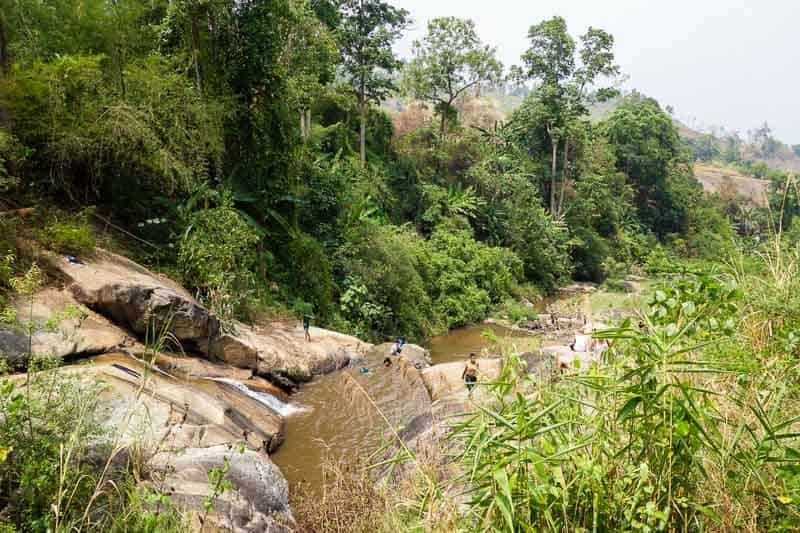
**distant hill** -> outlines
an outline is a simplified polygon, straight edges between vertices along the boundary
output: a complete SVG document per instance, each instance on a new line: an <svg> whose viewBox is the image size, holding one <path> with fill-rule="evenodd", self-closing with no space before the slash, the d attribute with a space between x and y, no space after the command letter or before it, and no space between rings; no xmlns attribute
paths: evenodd
<svg viewBox="0 0 800 533"><path fill-rule="evenodd" d="M709 193L719 193L723 198L739 200L757 207L766 207L768 199L770 181L747 176L733 169L716 164L710 163L697 162L694 166L694 176L702 185L704 190Z"/></svg>

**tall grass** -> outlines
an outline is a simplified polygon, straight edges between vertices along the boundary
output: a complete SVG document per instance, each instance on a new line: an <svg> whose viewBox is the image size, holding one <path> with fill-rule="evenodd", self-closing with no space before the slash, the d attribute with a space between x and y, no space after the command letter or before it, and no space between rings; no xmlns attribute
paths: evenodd
<svg viewBox="0 0 800 533"><path fill-rule="evenodd" d="M547 383L528 375L519 359L511 354L499 381L490 388L491 398L453 433L461 446L464 475L459 481L471 499L460 526L473 531L732 531L792 530L800 527L800 476L798 366L795 360L754 352L742 330L750 309L732 275L683 275L658 288L641 319L598 334L612 343L603 362L583 374L569 373Z"/></svg>

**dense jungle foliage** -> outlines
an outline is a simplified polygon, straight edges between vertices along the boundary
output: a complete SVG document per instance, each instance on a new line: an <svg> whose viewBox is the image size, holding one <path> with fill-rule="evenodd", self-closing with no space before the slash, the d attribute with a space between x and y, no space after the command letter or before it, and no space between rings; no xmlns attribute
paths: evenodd
<svg viewBox="0 0 800 533"><path fill-rule="evenodd" d="M514 83L534 83L523 105L501 122L466 109L482 90L507 88L494 49L480 41L471 22L452 18L435 19L405 67L393 54L392 45L410 21L409 14L381 2L275 0L238 2L164 1L3 2L0 22L0 174L5 208L54 205L70 214L91 207L87 222L109 221L137 237L126 241L139 259L178 276L221 315L231 317L263 312L312 312L317 322L374 339L400 334L414 339L484 318L490 308L509 298L551 291L570 279L599 281L622 273L661 244L680 240L682 253L701 256L729 243L729 222L703 198L691 174L690 157L669 116L655 101L635 93L626 97L606 121L591 123L587 109L615 91L604 87L620 72L613 59L613 36L592 27L578 40L570 37L564 19L554 18L531 27L531 46L514 72ZM67 235L50 227L48 245L61 238L63 252L79 253ZM403 97L399 112L378 105L391 95Z"/></svg>
<svg viewBox="0 0 800 533"><path fill-rule="evenodd" d="M532 22L520 65L505 69L470 21L449 17L434 19L406 62L392 51L413 15L380 0L0 0L0 320L26 322L5 309L5 296L30 297L43 281L27 254L30 242L80 258L102 243L179 279L223 319L311 314L315 323L375 341L401 335L413 340L481 320L497 307L511 308L577 279L618 287L633 267L660 279L642 320L602 334L613 341L606 366L544 384L531 382L512 353L502 381L491 386L492 402L460 427L462 463L470 473L469 514L435 515L444 490L426 476L428 492L391 526L494 531L798 530L800 519L797 383L800 198L792 175L771 170L733 136L682 140L670 112L641 93L618 94L613 35L592 27L575 39L561 17ZM115 493L99 491L91 473L92 443L105 442L92 415L97 398L77 380L58 382L31 362L25 392L8 380L0 384L0 508L0 531L181 531L189 527L160 491L143 491L134 476L115 477ZM692 174L694 159L726 161L774 183L768 207L758 208L704 193ZM502 112L486 103L485 93L525 95L519 106ZM762 159L782 149L766 130L757 134ZM607 117L592 121L590 110L613 97L617 103Z"/></svg>

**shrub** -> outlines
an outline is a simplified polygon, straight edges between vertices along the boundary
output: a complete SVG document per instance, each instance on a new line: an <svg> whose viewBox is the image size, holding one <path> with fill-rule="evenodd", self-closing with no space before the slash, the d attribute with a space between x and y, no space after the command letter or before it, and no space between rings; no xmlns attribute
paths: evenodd
<svg viewBox="0 0 800 533"><path fill-rule="evenodd" d="M487 315L491 305L509 296L516 283L522 278L522 262L513 252L507 249L490 247L474 240L467 230L448 231L444 229L436 230L428 243L430 262L429 286L428 290L434 305L435 315L444 321L444 325L449 328L463 325L483 319Z"/></svg>
<svg viewBox="0 0 800 533"><path fill-rule="evenodd" d="M498 309L497 314L507 319L513 323L517 324L523 321L537 320L538 314L533 306L511 299L506 299Z"/></svg>
<svg viewBox="0 0 800 533"><path fill-rule="evenodd" d="M430 334L434 329L431 303L426 284L429 274L430 261L426 243L412 228L381 225L374 221L365 221L359 225L354 225L348 236L348 241L338 251L336 257L337 267L345 277L344 292L340 299L342 316L349 321L356 331L364 331L372 327L371 338L404 335L410 338ZM359 309L356 302L368 304L368 310Z"/></svg>
<svg viewBox="0 0 800 533"><path fill-rule="evenodd" d="M281 280L287 288L293 298L309 303L318 317L323 318L330 318L332 311L334 288L332 268L327 252L319 242L311 236L297 230L289 236L289 241L282 246L279 252L279 256L283 264L284 271L280 274Z"/></svg>
<svg viewBox="0 0 800 533"><path fill-rule="evenodd" d="M259 239L258 235L234 207L230 195L223 194L217 207L199 210L189 214L187 218L187 228L180 242L178 261L186 282L197 290L201 299L223 318L231 318L241 311L253 292L255 283L251 269L255 261L255 244Z"/></svg>
<svg viewBox="0 0 800 533"><path fill-rule="evenodd" d="M89 221L89 211L84 212L65 220L65 216L57 217L47 224L41 233L40 239L45 246L59 253L75 255L87 255L93 253L96 243L94 233Z"/></svg>

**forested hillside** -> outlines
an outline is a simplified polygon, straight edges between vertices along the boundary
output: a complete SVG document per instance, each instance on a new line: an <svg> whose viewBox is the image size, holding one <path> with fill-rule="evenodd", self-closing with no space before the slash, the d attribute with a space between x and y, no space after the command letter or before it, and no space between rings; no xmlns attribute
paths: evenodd
<svg viewBox="0 0 800 533"><path fill-rule="evenodd" d="M403 59L394 50L415 15L382 0L0 0L0 531L210 531L442 531L794 531L800 524L798 357L800 353L800 196L793 173L769 167L774 159L794 159L764 126L745 144L735 135L683 137L670 110L636 90L622 95L614 35L595 27L574 27L561 17L530 21L526 49L515 65L501 65L494 44L482 41L471 19L434 17ZM320 477L316 487L288 478L297 465ZM446 348L438 360L419 344ZM321 433L344 445L319 444ZM699 167L707 192L693 174Z"/></svg>
<svg viewBox="0 0 800 533"><path fill-rule="evenodd" d="M559 18L536 25L516 76L539 86L506 121L485 129L461 126L455 103L498 80L503 72L492 47L480 41L471 22L437 18L404 66L390 48L410 19L409 13L378 3L276 0L252 2L5 2L3 12L2 84L0 90L3 202L6 209L36 206L52 234L77 231L76 223L107 220L136 236L127 243L142 260L178 275L221 314L240 315L279 308L314 315L319 322L372 338L400 334L416 338L481 319L491 307L514 295L550 291L571 278L598 281L620 274L666 239L684 237L687 253L705 253L698 243L709 238L722 244L729 232L725 219L707 208L671 119L654 100L633 94L603 122L591 124L587 106L612 92L601 88L616 75L612 36L592 28L576 41ZM397 133L377 103L398 91L427 103L436 116Z"/></svg>

